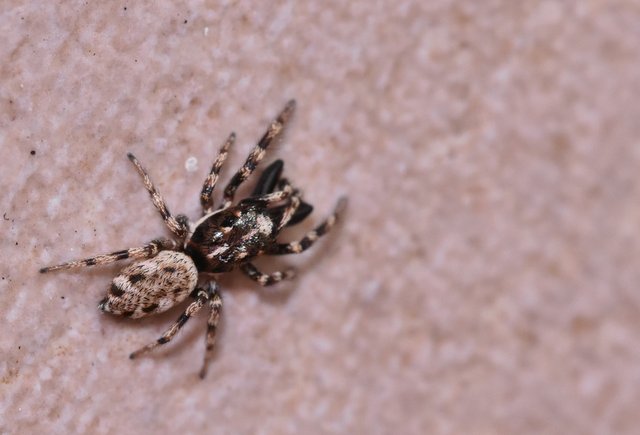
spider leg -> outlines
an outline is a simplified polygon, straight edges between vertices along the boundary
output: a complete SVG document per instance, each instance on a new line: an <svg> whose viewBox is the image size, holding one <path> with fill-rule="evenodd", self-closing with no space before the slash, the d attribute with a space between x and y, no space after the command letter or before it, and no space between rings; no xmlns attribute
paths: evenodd
<svg viewBox="0 0 640 435"><path fill-rule="evenodd" d="M274 121L273 121L256 146L251 152L244 164L234 175L225 188L223 198L223 203L221 208L226 208L232 203L235 193L238 188L251 174L264 156L267 148L280 133L293 112L295 107L295 100L290 100Z"/></svg>
<svg viewBox="0 0 640 435"><path fill-rule="evenodd" d="M291 199L288 205L287 204L282 212L282 216L278 225L278 230L280 230L289 222L290 222L297 209L298 209L301 203L300 195L298 191L294 189L294 194ZM284 189L291 188L290 182L285 178L279 180L278 185L277 184L278 189Z"/></svg>
<svg viewBox="0 0 640 435"><path fill-rule="evenodd" d="M207 373L208 365L212 355L215 343L217 330L217 325L219 320L222 307L222 299L217 289L217 283L214 287L210 285L210 297L209 302L210 312L207 324L206 343L206 347L202 367L199 374L200 378L204 379Z"/></svg>
<svg viewBox="0 0 640 435"><path fill-rule="evenodd" d="M262 173L259 180L254 189L252 196L258 196L273 192L277 186L278 190L283 190L284 186L289 183L287 179L280 179L284 164L282 160L278 159L269 165ZM292 226L302 221L313 211L313 207L305 202L300 197L300 202L299 206L295 206L292 216L286 218L285 222L280 228L283 226Z"/></svg>
<svg viewBox="0 0 640 435"><path fill-rule="evenodd" d="M209 299L209 293L199 287L194 291L196 300L191 303L175 322L162 336L152 343L141 348L130 354L130 359L134 359L143 354L147 353L157 347L171 341L189 319L201 309Z"/></svg>
<svg viewBox="0 0 640 435"><path fill-rule="evenodd" d="M285 244L279 243L275 243L266 249L264 253L271 255L282 255L296 253L300 253L307 249L320 237L328 232L335 224L340 215L346 206L347 201L345 197L341 197L338 202L333 213L324 221L313 230L307 233L301 240Z"/></svg>
<svg viewBox="0 0 640 435"><path fill-rule="evenodd" d="M298 190L293 188L287 179L283 178L278 181L277 186L278 191L266 194L256 197L251 197L242 201L243 202L259 202L263 205L267 206L272 205L286 198L291 197L290 201L286 204L279 206L274 209L274 217L278 222L277 231L283 228L291 219L301 202ZM275 184L270 188L272 189L276 188Z"/></svg>
<svg viewBox="0 0 640 435"><path fill-rule="evenodd" d="M149 175L132 153L128 153L127 155L129 159L134 165L141 176L144 184L151 197L153 204L160 213L170 231L182 239L187 233L187 226L184 221L186 219L177 219L171 215L164 200L159 192L150 179Z"/></svg>
<svg viewBox="0 0 640 435"><path fill-rule="evenodd" d="M261 272L251 263L245 263L240 266L240 268L244 274L261 285L262 286L269 286L277 283L283 280L287 279L291 279L295 277L295 270L289 269L283 272L281 271L277 271L271 274L265 274Z"/></svg>
<svg viewBox="0 0 640 435"><path fill-rule="evenodd" d="M236 135L232 132L220 149L217 157L212 165L210 172L205 181L201 192L200 199L203 210L203 214L205 215L212 212L213 204L211 196L218 179L220 170L228 155L228 150L235 141Z"/></svg>
<svg viewBox="0 0 640 435"><path fill-rule="evenodd" d="M291 195L296 193L290 184L286 184L282 189L275 192L265 194L260 196L256 196L250 197L241 201L241 203L258 203L263 206L270 206L282 201L290 197Z"/></svg>
<svg viewBox="0 0 640 435"><path fill-rule="evenodd" d="M285 223L285 226L293 226L302 221L313 211L313 207L302 200L300 204L297 208L288 222Z"/></svg>
<svg viewBox="0 0 640 435"><path fill-rule="evenodd" d="M114 252L79 260L75 260L53 266L45 267L40 269L40 273L45 273L53 271L99 265L103 265L126 259L143 259L153 257L163 250L173 250L177 249L178 245L175 241L168 239L156 239L142 246Z"/></svg>
<svg viewBox="0 0 640 435"><path fill-rule="evenodd" d="M302 221L313 211L313 207L302 200L298 190L294 189L294 196L291 198L291 202L285 206L279 221L278 230L280 230L285 226L292 226ZM277 188L281 190L290 184L289 182L285 177L278 182Z"/></svg>
<svg viewBox="0 0 640 435"><path fill-rule="evenodd" d="M278 225L278 230L280 230L289 223L300 206L301 202L299 195L294 195L291 199L290 203L286 207L283 212L282 217Z"/></svg>

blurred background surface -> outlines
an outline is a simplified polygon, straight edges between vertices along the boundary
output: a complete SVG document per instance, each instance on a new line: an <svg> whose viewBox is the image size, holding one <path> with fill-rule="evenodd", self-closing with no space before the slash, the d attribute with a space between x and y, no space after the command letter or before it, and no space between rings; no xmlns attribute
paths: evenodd
<svg viewBox="0 0 640 435"><path fill-rule="evenodd" d="M189 433L616 434L638 433L640 393L640 183L640 3L633 1L314 1L30 2L8 0L0 10L0 215L0 397L0 433ZM127 354L158 337L182 309L137 322L100 315L97 305L120 266L39 276L40 266L137 245L167 233L125 154L133 151L148 170L174 212L199 217L198 191L220 144L233 129L239 136L223 174L224 184L289 97L298 99L298 109L282 142L272 149L267 159L284 158L286 174L316 207L311 219L282 238L291 241L324 217L341 193L351 200L345 221L305 255L258 262L268 272L290 263L301 269L296 281L264 290L239 274L221 276L225 303L216 354L205 381L197 378L204 347L205 314L191 321L171 345L133 363Z"/></svg>

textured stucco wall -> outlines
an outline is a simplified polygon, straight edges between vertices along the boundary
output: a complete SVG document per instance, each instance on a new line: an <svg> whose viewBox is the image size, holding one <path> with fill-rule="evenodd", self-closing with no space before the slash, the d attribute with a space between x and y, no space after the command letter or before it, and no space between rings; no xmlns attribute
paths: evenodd
<svg viewBox="0 0 640 435"><path fill-rule="evenodd" d="M0 433L155 433L578 434L637 434L640 397L640 182L640 4L635 1L312 1L32 2L5 0L0 7L0 229ZM96 307L119 266L74 273L37 275L40 266L135 245L167 233L124 154L136 152L174 211L198 217L198 192L218 147L232 129L240 136L222 176L225 182L287 99L293 96L299 107L284 139L269 155L286 159L286 173L317 208L310 222L283 237L292 240L322 218L340 194L349 194L350 206L343 225L303 256L260 261L265 271L292 264L301 269L298 280L264 291L237 273L221 277L225 302L217 352L204 382L197 377L204 346L205 315L191 321L175 342L150 357L130 362L128 353L154 339L179 315L180 308L142 322L101 316Z"/></svg>

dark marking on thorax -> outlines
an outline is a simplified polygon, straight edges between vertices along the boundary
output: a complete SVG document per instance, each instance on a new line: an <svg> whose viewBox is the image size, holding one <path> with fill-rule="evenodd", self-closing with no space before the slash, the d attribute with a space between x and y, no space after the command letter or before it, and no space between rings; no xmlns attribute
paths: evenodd
<svg viewBox="0 0 640 435"><path fill-rule="evenodd" d="M192 257L199 271L203 271L216 273L230 271L235 264L247 261L256 256L265 246L271 242L277 233L277 226L272 217L269 210L252 203L242 203L237 206L226 209L212 215L201 223L194 231L186 246L186 253Z"/></svg>

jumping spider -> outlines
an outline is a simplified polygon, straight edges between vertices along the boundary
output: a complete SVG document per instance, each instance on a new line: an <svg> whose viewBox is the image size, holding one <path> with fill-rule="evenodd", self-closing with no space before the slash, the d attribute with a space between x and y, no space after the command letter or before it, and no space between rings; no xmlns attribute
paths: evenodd
<svg viewBox="0 0 640 435"><path fill-rule="evenodd" d="M170 341L189 319L207 304L210 310L206 336L206 349L200 377L204 379L214 343L222 302L214 274L229 272L237 266L247 276L264 287L295 276L293 270L263 274L252 264L252 260L261 255L282 255L302 252L333 227L346 202L344 197L339 200L333 213L324 221L298 241L280 244L276 239L283 227L299 223L311 213L312 207L301 200L301 193L280 176L284 165L281 160L274 161L263 173L252 195L233 204L235 191L252 173L265 154L267 148L279 134L294 110L295 103L292 99L282 110L225 188L221 205L216 211L213 206L212 193L218 179L219 172L236 137L232 132L221 148L199 195L204 215L194 223L183 215L174 216L170 213L164 200L137 159L129 152L128 157L142 177L146 189L168 228L175 235L174 239L156 239L142 246L43 268L41 273L59 270L107 264L126 259L137 260L123 269L113 280L105 298L99 304L99 309L104 312L134 318L138 318L165 311L191 296L194 300L164 334L154 342L130 354L132 359Z"/></svg>

